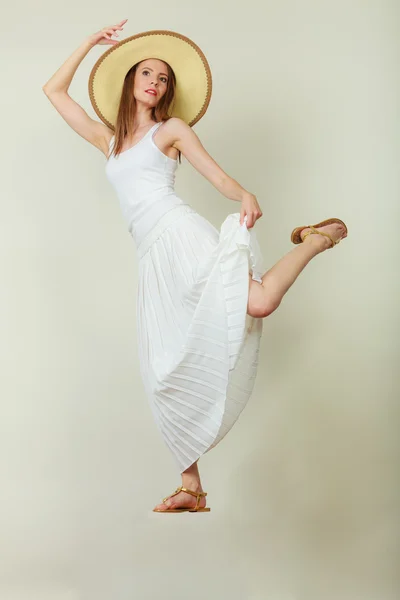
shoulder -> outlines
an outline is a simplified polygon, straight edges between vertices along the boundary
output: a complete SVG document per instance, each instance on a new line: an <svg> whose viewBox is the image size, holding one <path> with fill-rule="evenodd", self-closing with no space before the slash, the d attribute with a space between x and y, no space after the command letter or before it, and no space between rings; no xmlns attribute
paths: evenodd
<svg viewBox="0 0 400 600"><path fill-rule="evenodd" d="M176 145L182 143L186 140L190 141L195 134L194 133L191 126L190 126L182 119L178 117L171 117L167 120L166 120L163 126L165 129L166 139L170 145L180 150L181 152L181 148Z"/></svg>
<svg viewBox="0 0 400 600"><path fill-rule="evenodd" d="M178 117L170 117L164 122L166 123L170 123L168 124L178 126L180 125L187 126L186 122L182 119Z"/></svg>
<svg viewBox="0 0 400 600"><path fill-rule="evenodd" d="M178 117L171 117L165 121L164 126L167 130L168 129L171 133L176 132L180 134L186 131L191 130L191 127L182 119Z"/></svg>

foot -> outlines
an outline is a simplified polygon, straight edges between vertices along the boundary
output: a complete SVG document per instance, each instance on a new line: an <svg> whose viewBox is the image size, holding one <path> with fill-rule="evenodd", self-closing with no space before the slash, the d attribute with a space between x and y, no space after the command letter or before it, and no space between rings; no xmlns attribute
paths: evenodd
<svg viewBox="0 0 400 600"><path fill-rule="evenodd" d="M329 234L335 242L346 237L347 237L346 229L342 224L338 223L332 223L322 227L315 228L319 231ZM330 239L324 235L320 235L312 233L305 238L304 243L311 243L317 246L322 251L328 248L332 247L332 243ZM301 231L300 236L303 242L303 238L306 233L312 229L306 228Z"/></svg>
<svg viewBox="0 0 400 600"><path fill-rule="evenodd" d="M197 500L195 496L182 491L179 492L179 493L168 499L163 503L156 505L155 510L166 510L174 508L195 508ZM201 487L192 485L182 485L183 486L197 493L204 491ZM206 497L200 497L199 507L204 508L206 505Z"/></svg>

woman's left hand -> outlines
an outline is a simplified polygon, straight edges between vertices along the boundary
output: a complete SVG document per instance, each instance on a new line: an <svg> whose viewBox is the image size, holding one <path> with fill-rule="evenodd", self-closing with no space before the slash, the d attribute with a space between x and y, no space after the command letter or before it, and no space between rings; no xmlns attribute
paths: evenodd
<svg viewBox="0 0 400 600"><path fill-rule="evenodd" d="M242 225L244 221L244 216L247 215L247 222L246 225L248 230L253 227L255 223L263 214L256 198L254 195L250 195L241 201L240 221L240 225Z"/></svg>

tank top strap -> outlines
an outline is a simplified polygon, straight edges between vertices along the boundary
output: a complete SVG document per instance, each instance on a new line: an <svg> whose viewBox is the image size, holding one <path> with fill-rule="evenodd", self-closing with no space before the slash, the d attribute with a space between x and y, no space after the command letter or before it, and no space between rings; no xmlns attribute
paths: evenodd
<svg viewBox="0 0 400 600"><path fill-rule="evenodd" d="M153 126L150 131L151 131L151 137L152 139L155 133L160 127L164 122L165 121L160 121Z"/></svg>
<svg viewBox="0 0 400 600"><path fill-rule="evenodd" d="M165 121L161 121L159 122L154 125L156 131L164 122Z"/></svg>
<svg viewBox="0 0 400 600"><path fill-rule="evenodd" d="M153 139L154 134L164 122L165 121L161 121L159 122L154 124L147 132L137 144L135 144L132 148L141 142L145 140L145 138L149 138ZM111 146L114 144L115 140L115 135L114 133L110 139L108 147L109 151L109 157L111 153ZM131 148L127 149L130 150Z"/></svg>

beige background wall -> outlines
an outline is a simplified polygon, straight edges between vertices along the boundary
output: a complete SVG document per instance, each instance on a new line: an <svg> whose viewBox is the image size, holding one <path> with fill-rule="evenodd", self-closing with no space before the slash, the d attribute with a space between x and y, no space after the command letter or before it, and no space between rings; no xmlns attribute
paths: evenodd
<svg viewBox="0 0 400 600"><path fill-rule="evenodd" d="M49 1L10 3L2 15L2 139L0 346L1 367L0 464L0 600L152 600L157 598L187 600L394 600L399 597L399 317L398 240L399 218L399 7L395 1L248 1L235 6L227 1L128 3L70 2L62 6ZM264 214L255 226L268 267L291 249L290 232L297 226L337 215L347 223L350 235L338 247L317 257L300 276L276 313L265 321L260 368L253 397L229 437L199 462L212 512L208 515L157 515L151 509L180 483L177 470L154 424L139 377L135 332L136 254L113 191L104 175L105 157L71 130L44 96L41 87L89 33L128 17L123 37L148 29L170 29L189 35L208 56L213 75L213 96L208 112L194 129L218 164L258 198ZM176 191L216 226L240 206L222 196L184 160L177 173ZM92 65L107 47L97 47L84 59L69 92L94 118L86 87Z"/></svg>

